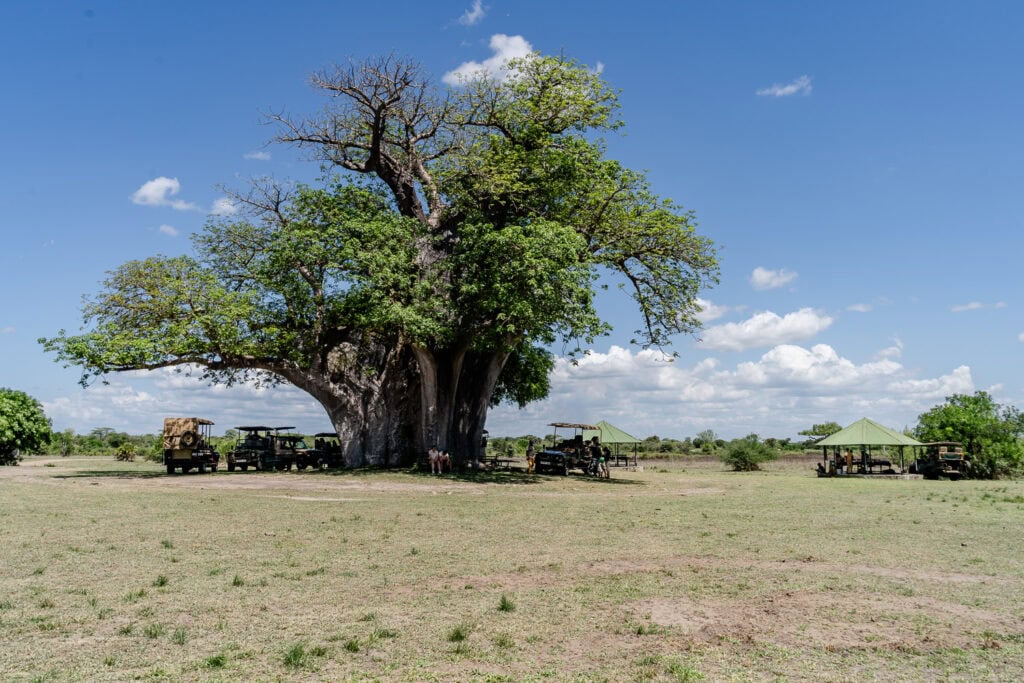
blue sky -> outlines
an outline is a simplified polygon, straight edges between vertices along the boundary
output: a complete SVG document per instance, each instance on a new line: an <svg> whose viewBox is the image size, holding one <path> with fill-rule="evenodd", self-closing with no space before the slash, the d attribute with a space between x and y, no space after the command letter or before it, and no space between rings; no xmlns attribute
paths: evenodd
<svg viewBox="0 0 1024 683"><path fill-rule="evenodd" d="M1024 305L1020 269L1024 191L1024 6L1011 2L729 2L565 3L462 0L426 3L215 3L63 2L6 4L0 22L0 80L4 95L0 181L0 285L0 385L24 390L42 400L56 428L159 431L163 415L201 414L225 428L248 422L287 422L312 433L329 427L324 411L298 391L212 388L174 373L131 373L85 390L35 342L38 337L79 328L81 295L95 292L105 272L130 259L183 252L210 212L229 211L220 186L242 187L253 175L312 181L319 169L289 147L268 144L275 131L263 121L270 112L313 113L325 103L307 84L310 72L336 62L394 52L419 59L439 81L467 63L496 64L516 49L566 54L599 70L620 93L625 132L609 137L609 154L634 168L646 169L656 190L695 211L702 230L719 245L723 282L705 293L706 323L701 339L679 337L675 363L627 345L639 322L626 301L612 293L599 303L616 330L577 366L558 363L549 400L522 409L494 409L487 425L493 434L542 433L550 420L611 421L639 436L686 437L708 428L727 438L756 433L784 438L821 421L851 422L863 415L900 429L949 394L988 390L1001 402L1024 407Z"/></svg>

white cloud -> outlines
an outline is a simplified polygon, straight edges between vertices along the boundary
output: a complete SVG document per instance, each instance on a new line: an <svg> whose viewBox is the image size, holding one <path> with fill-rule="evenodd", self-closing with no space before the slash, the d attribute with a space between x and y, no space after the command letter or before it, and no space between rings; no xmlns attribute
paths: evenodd
<svg viewBox="0 0 1024 683"><path fill-rule="evenodd" d="M990 308L998 309L1005 308L1007 304L1004 302L999 302L992 304L986 304L975 301L965 304L952 306L950 310L955 313L985 309Z"/></svg>
<svg viewBox="0 0 1024 683"><path fill-rule="evenodd" d="M777 83L767 88L760 89L755 92L759 96L782 97L791 96L797 94L809 95L812 90L811 78L806 75L802 75L790 83L785 85Z"/></svg>
<svg viewBox="0 0 1024 683"><path fill-rule="evenodd" d="M758 313L744 321L737 323L729 323L709 328L702 336L703 347L714 350L737 351L788 343L811 338L831 325L834 319L811 308L804 308L781 317L770 311Z"/></svg>
<svg viewBox="0 0 1024 683"><path fill-rule="evenodd" d="M903 343L899 338L895 338L892 346L879 350L875 355L875 359L897 359L902 356L903 348Z"/></svg>
<svg viewBox="0 0 1024 683"><path fill-rule="evenodd" d="M215 200L212 206L210 213L214 215L226 216L235 214L238 210L235 204L228 197L223 197Z"/></svg>
<svg viewBox="0 0 1024 683"><path fill-rule="evenodd" d="M594 71L598 76L604 73L605 67L604 63L599 60L596 64Z"/></svg>
<svg viewBox="0 0 1024 683"><path fill-rule="evenodd" d="M442 80L449 85L454 86L483 77L490 77L502 80L507 79L509 75L507 65L510 59L527 57L534 48L521 36L510 36L502 34L496 34L491 37L489 45L494 54L482 62L468 61L444 75Z"/></svg>
<svg viewBox="0 0 1024 683"><path fill-rule="evenodd" d="M1024 343L1024 332L1021 332L1018 336L1018 340L1023 343ZM10 329L14 329L12 328L7 328Z"/></svg>
<svg viewBox="0 0 1024 683"><path fill-rule="evenodd" d="M869 312L873 309L872 305L863 303L857 303L859 304L854 304L847 307L847 311L865 313Z"/></svg>
<svg viewBox="0 0 1024 683"><path fill-rule="evenodd" d="M158 227L158 231L163 234L167 235L171 237L176 237L179 235L179 231L171 225L163 224Z"/></svg>
<svg viewBox="0 0 1024 683"><path fill-rule="evenodd" d="M6 326L0 329L0 334L13 334L16 332L16 328L12 326Z"/></svg>
<svg viewBox="0 0 1024 683"><path fill-rule="evenodd" d="M471 26L477 24L484 18L486 11L482 4L482 0L474 0L470 9L466 10L459 18L457 22L465 26Z"/></svg>
<svg viewBox="0 0 1024 683"><path fill-rule="evenodd" d="M177 178L161 177L145 182L132 196L132 202L139 205L160 207L165 206L178 210L198 210L198 206L193 203L178 199L172 198L180 192L180 184Z"/></svg>
<svg viewBox="0 0 1024 683"><path fill-rule="evenodd" d="M696 302L702 310L696 317L703 323L705 323L719 318L726 314L731 309L727 306L723 306L717 305L708 300L697 297Z"/></svg>
<svg viewBox="0 0 1024 683"><path fill-rule="evenodd" d="M271 160L271 153L264 151L252 151L243 155L243 159L252 160L267 161Z"/></svg>
<svg viewBox="0 0 1024 683"><path fill-rule="evenodd" d="M754 289L759 290L765 290L779 288L791 282L797 278L798 274L784 269L776 270L772 270L761 267L755 268L750 277L750 282Z"/></svg>
<svg viewBox="0 0 1024 683"><path fill-rule="evenodd" d="M917 378L897 360L883 358L860 364L839 355L832 347L821 343L810 348L779 344L757 359L728 368L711 358L687 365L679 361L666 363L657 351L632 351L614 346L606 353L594 352L580 359L578 366L560 358L553 373L551 394L547 400L520 409L504 406L491 410L487 426L493 435L545 434L547 423L557 420L592 422L605 419L640 438L653 434L680 439L710 427L727 439L754 432L764 436L791 437L815 423L835 421L845 425L866 416L898 429L916 423L916 417L951 393L972 393L973 385L969 368L962 367L937 378Z"/></svg>

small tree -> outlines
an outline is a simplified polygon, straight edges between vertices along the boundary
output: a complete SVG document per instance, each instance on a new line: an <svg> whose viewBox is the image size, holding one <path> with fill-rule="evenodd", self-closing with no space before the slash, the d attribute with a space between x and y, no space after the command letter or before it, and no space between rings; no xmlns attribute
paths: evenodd
<svg viewBox="0 0 1024 683"><path fill-rule="evenodd" d="M761 441L757 434L751 434L741 439L737 439L728 444L727 449L719 456L725 463L731 466L734 471L756 471L760 469L760 464L777 458L777 452Z"/></svg>
<svg viewBox="0 0 1024 683"><path fill-rule="evenodd" d="M44 413L41 404L35 399L23 392L0 387L0 465L16 465L20 459L20 451L37 451L49 442L51 423Z"/></svg>
<svg viewBox="0 0 1024 683"><path fill-rule="evenodd" d="M715 453L716 447L716 442L718 438L714 431L710 429L706 429L697 434L697 436L694 440L694 446L701 449L703 452L711 454Z"/></svg>

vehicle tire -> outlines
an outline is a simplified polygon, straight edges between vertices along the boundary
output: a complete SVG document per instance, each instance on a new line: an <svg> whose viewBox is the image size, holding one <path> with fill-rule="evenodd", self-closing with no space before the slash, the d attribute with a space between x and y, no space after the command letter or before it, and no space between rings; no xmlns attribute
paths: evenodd
<svg viewBox="0 0 1024 683"><path fill-rule="evenodd" d="M257 459L255 466L256 471L263 471L264 468L262 459Z"/></svg>
<svg viewBox="0 0 1024 683"><path fill-rule="evenodd" d="M175 469L173 464L167 464L166 466L167 474L171 475L174 474L174 469Z"/></svg>
<svg viewBox="0 0 1024 683"><path fill-rule="evenodd" d="M218 465L217 464L213 464L211 467L211 473L216 473L218 469Z"/></svg>
<svg viewBox="0 0 1024 683"><path fill-rule="evenodd" d="M182 433L180 437L180 443L183 448L193 448L198 442L198 435L193 431L189 430Z"/></svg>
<svg viewBox="0 0 1024 683"><path fill-rule="evenodd" d="M235 470L235 466L233 463L229 463L227 466L227 468L229 472L233 472Z"/></svg>
<svg viewBox="0 0 1024 683"><path fill-rule="evenodd" d="M199 474L205 474L207 469L205 463L199 463L197 470Z"/></svg>
<svg viewBox="0 0 1024 683"><path fill-rule="evenodd" d="M248 465L246 464L244 464L240 466L242 471L247 471L248 467Z"/></svg>

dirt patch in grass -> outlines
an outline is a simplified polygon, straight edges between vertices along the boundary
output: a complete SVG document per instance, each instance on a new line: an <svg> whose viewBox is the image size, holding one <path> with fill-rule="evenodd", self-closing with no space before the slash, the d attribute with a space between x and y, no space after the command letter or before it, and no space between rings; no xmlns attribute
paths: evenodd
<svg viewBox="0 0 1024 683"><path fill-rule="evenodd" d="M985 633L1015 633L1020 631L1024 622L1005 615L952 602L925 598L908 598L889 595L867 595L785 591L750 599L718 600L683 598L643 600L632 606L635 619L675 629L709 644L731 639L742 643L763 644L786 647L820 647L826 649L876 648L880 647L901 648L909 645L918 650L935 650L953 647L966 648L983 644Z"/></svg>

